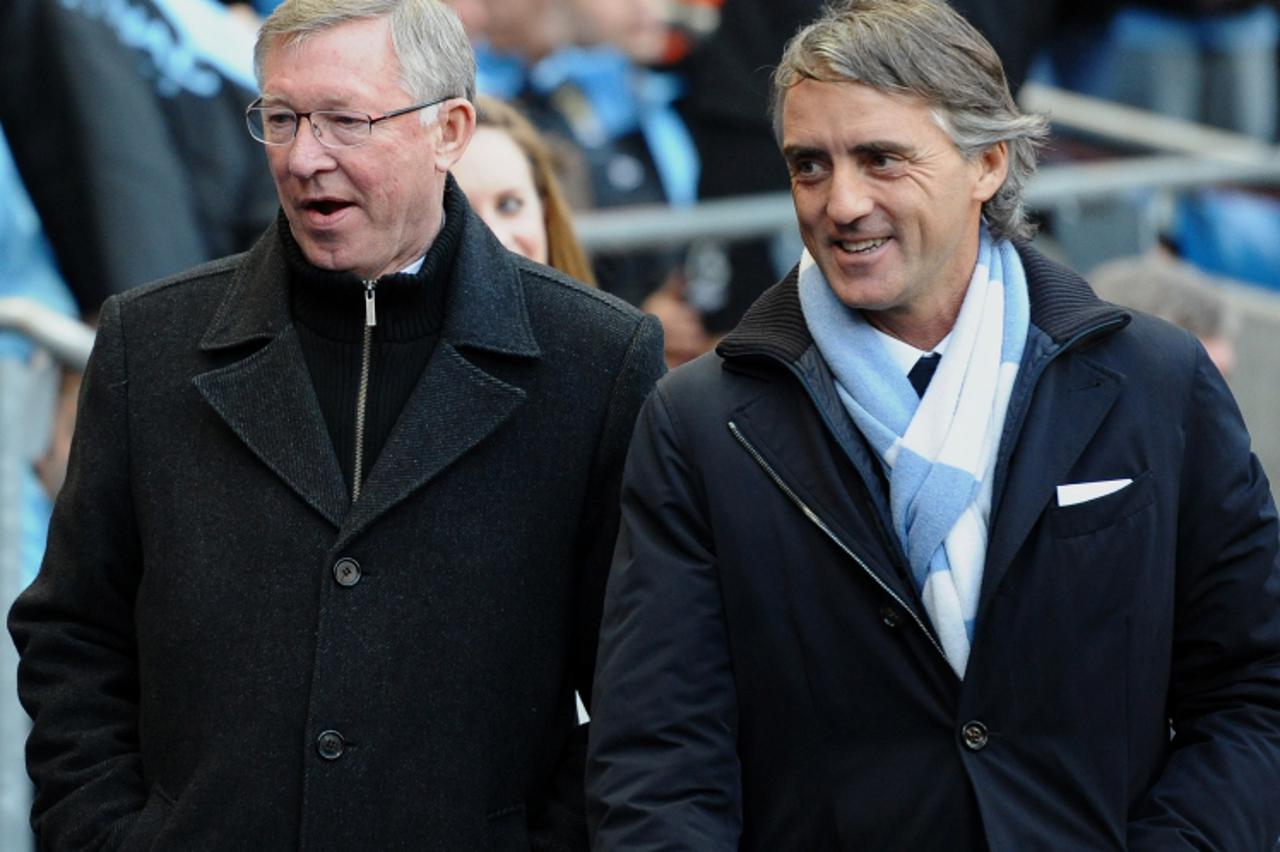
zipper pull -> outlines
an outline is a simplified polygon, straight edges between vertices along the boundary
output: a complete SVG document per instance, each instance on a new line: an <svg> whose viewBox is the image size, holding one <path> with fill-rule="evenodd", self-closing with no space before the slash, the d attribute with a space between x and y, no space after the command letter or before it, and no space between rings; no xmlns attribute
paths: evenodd
<svg viewBox="0 0 1280 852"><path fill-rule="evenodd" d="M373 327L377 325L375 302L375 290L376 282L371 280L364 282L365 286L365 323L366 327Z"/></svg>

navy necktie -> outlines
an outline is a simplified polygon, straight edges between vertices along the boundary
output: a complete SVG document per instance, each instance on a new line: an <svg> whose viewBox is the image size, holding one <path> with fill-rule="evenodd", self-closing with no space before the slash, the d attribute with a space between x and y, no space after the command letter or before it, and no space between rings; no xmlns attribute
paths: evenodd
<svg viewBox="0 0 1280 852"><path fill-rule="evenodd" d="M930 353L921 357L912 368L908 374L908 379L919 396L922 398L941 359L940 353Z"/></svg>

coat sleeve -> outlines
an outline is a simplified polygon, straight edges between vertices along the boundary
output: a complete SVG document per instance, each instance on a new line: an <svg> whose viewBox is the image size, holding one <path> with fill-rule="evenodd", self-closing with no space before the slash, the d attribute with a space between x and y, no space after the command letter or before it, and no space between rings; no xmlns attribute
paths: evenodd
<svg viewBox="0 0 1280 852"><path fill-rule="evenodd" d="M20 656L18 675L19 698L34 721L27 745L27 768L36 785L31 821L42 849L114 848L122 840L144 806L146 795L139 750L137 651L133 626L134 599L140 576L141 556L130 493L128 407L129 387L119 303L114 297L105 304L94 350L82 383L77 427L69 458L67 479L55 505L44 561L34 583L16 599L7 622Z"/></svg>
<svg viewBox="0 0 1280 852"><path fill-rule="evenodd" d="M587 787L588 817L594 849L645 852L660 850L737 850L741 831L741 781L737 750L737 706L716 559L696 470L660 386L645 406L628 457L622 496L622 524L605 600L588 757Z"/></svg>
<svg viewBox="0 0 1280 852"><path fill-rule="evenodd" d="M655 317L647 316L637 325L615 376L599 440L593 454L587 494L579 527L582 531L577 547L578 577L574 607L574 656L571 664L575 689L590 707L602 602L619 521L619 493L624 461L640 408L664 372L662 328ZM578 726L560 758L558 773L544 809L531 820L530 830L535 849L561 850L585 848L585 816L583 806L583 787L588 725Z"/></svg>
<svg viewBox="0 0 1280 852"><path fill-rule="evenodd" d="M1249 437L1233 399L1211 361L1199 350L1194 387L1183 426L1186 446L1179 514L1174 647L1168 710L1173 730L1172 749L1161 776L1134 813L1128 831L1129 850L1270 850L1280 835L1280 574L1276 515L1266 478L1249 448Z"/></svg>

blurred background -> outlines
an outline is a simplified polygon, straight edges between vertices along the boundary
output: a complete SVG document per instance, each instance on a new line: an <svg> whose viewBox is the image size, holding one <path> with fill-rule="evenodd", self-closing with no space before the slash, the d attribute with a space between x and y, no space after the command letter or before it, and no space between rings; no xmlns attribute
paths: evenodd
<svg viewBox="0 0 1280 852"><path fill-rule="evenodd" d="M245 131L243 109L256 96L251 57L256 24L273 0L223 5L213 0L8 0L0 6L0 485L0 603L6 608L39 567L51 503L63 476L78 387L100 305L111 294L248 247L276 214L277 202L260 146ZM1012 88L1026 108L1050 115L1054 131L1028 198L1041 224L1038 248L1090 277L1105 298L1156 313L1198 335L1235 390L1266 470L1280 472L1280 394L1273 393L1271 371L1280 368L1280 7L1275 0L1102 0L1090 4L1022 0L955 0L954 5L988 36L1003 58ZM787 37L818 12L821 0L452 0L476 47L481 92L510 105L541 132L594 278L601 287L662 318L673 367L713 347L756 296L794 265L801 250L783 168L766 115L769 75ZM32 849L26 818L30 792L21 756L27 721L14 695L15 656L7 636L0 641L0 849Z"/></svg>

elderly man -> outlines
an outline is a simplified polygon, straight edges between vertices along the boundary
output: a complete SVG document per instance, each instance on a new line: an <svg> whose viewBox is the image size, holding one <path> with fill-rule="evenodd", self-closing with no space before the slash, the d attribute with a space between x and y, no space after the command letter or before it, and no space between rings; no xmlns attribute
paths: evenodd
<svg viewBox="0 0 1280 852"><path fill-rule="evenodd" d="M1028 248L1020 196L1043 124L1017 111L992 48L954 12L935 0L855 0L838 5L791 40L775 76L775 119L806 250L795 271L764 295L715 352L667 376L646 404L628 457L620 538L605 604L588 766L588 816L597 850L1067 850L1268 849L1280 831L1280 585L1276 513L1238 412L1217 371L1189 333L1098 300L1084 281Z"/></svg>
<svg viewBox="0 0 1280 852"><path fill-rule="evenodd" d="M472 51L455 16L436 0L287 0L263 26L256 50L262 96L247 110L250 133L265 145L283 213L250 251L108 301L83 391L80 424L41 574L11 610L10 627L21 654L20 693L34 720L27 758L37 789L32 821L44 849L559 849L585 846L581 783L586 731L576 730L574 691L589 697L601 597L616 531L621 464L639 406L663 368L660 332L651 318L502 249L447 175L474 131Z"/></svg>

